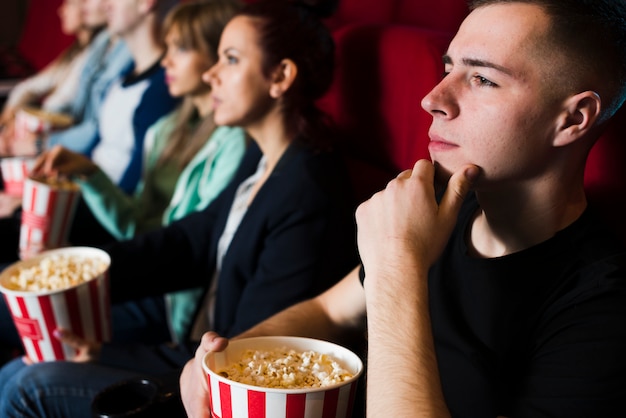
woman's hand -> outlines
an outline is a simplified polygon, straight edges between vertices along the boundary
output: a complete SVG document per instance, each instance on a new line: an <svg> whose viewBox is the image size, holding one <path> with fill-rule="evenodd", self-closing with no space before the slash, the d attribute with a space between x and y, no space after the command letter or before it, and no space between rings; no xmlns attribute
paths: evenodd
<svg viewBox="0 0 626 418"><path fill-rule="evenodd" d="M101 348L101 343L87 340L76 335L69 330L61 329L56 329L53 333L54 337L61 341L63 343L75 349L77 353L75 357L71 361L80 363L83 362L88 362L98 360Z"/></svg>
<svg viewBox="0 0 626 418"><path fill-rule="evenodd" d="M35 163L32 172L34 176L54 177L65 176L88 176L92 174L98 169L97 165L84 155L74 152L58 145L46 152L42 153Z"/></svg>
<svg viewBox="0 0 626 418"><path fill-rule="evenodd" d="M206 378L202 366L202 362L206 353L211 352L222 351L228 346L228 340L220 336L214 332L208 332L203 335L200 345L196 351L194 359L190 360L185 366L181 375L180 380L181 397L188 417L193 418L210 418L209 403L209 397Z"/></svg>

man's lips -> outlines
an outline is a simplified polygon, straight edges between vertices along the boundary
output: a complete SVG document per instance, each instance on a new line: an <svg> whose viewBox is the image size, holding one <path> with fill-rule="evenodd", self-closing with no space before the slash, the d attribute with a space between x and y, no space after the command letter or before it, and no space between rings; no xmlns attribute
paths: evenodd
<svg viewBox="0 0 626 418"><path fill-rule="evenodd" d="M453 149L459 146L447 140L442 137L432 134L430 134L430 140L428 148L432 151L443 151Z"/></svg>

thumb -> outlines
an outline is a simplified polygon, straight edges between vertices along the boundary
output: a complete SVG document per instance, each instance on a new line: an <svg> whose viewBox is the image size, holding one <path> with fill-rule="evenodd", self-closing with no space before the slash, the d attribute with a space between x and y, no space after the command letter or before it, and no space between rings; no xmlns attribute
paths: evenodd
<svg viewBox="0 0 626 418"><path fill-rule="evenodd" d="M444 216L448 217L454 215L454 219L458 213L480 170L476 165L467 165L455 172L450 179L447 187L440 203L440 212L444 212Z"/></svg>

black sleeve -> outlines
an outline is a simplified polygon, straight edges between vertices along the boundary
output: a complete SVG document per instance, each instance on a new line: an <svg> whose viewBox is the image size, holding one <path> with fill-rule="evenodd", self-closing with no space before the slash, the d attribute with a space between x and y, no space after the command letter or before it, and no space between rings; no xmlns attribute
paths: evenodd
<svg viewBox="0 0 626 418"><path fill-rule="evenodd" d="M206 284L210 277L211 259L211 236L216 216L221 201L220 196L203 211L193 213L167 227L139 235L133 239L112 244L104 249L111 257L110 277L111 281L111 298L113 303L140 297L162 294L168 292Z"/></svg>

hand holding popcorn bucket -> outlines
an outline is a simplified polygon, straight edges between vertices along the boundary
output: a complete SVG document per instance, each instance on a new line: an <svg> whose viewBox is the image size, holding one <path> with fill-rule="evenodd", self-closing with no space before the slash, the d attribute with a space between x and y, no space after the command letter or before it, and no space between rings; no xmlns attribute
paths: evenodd
<svg viewBox="0 0 626 418"><path fill-rule="evenodd" d="M218 418L240 417L245 418L351 418L354 405L358 380L363 372L363 363L355 353L343 347L330 342L302 337L270 336L231 340L224 351L206 353L202 365L208 385L211 417Z"/></svg>
<svg viewBox="0 0 626 418"><path fill-rule="evenodd" d="M32 361L36 362L72 359L76 354L75 349L60 342L52 333L59 328L66 329L87 340L103 342L109 340L111 335L111 320L108 275L110 257L102 250L85 247L73 247L45 252L29 260L17 262L6 269L0 275L0 291L4 296L27 355Z"/></svg>
<svg viewBox="0 0 626 418"><path fill-rule="evenodd" d="M24 192L22 200L22 215L19 246L21 257L26 258L46 249L51 249L66 246L68 236L80 194L79 186L69 181L62 181L27 178L24 183Z"/></svg>
<svg viewBox="0 0 626 418"><path fill-rule="evenodd" d="M15 139L19 140L25 137L30 133L32 134L45 136L53 130L66 128L73 124L73 119L68 115L58 113L48 112L40 109L29 107L25 107L18 110L15 117Z"/></svg>

